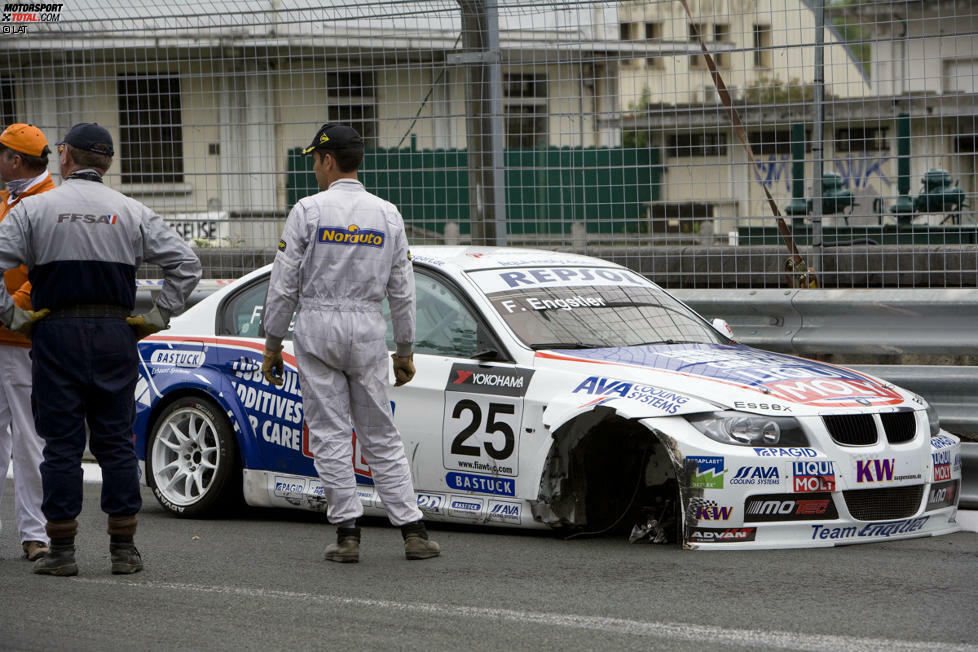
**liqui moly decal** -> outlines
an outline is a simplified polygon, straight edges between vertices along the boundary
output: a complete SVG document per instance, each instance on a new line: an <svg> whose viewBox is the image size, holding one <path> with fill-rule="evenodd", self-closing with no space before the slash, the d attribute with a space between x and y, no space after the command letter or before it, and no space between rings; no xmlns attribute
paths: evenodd
<svg viewBox="0 0 978 652"><path fill-rule="evenodd" d="M764 383L764 387L774 395L786 401L814 406L835 407L852 407L876 405L892 405L902 403L903 399L896 391L885 387L867 378L860 379L850 378L817 378L801 380L786 380Z"/></svg>

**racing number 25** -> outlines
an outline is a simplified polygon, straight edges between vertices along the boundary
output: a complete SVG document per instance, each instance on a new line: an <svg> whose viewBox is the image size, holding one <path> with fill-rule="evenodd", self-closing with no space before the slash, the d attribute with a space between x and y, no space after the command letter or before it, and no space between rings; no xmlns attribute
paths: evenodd
<svg viewBox="0 0 978 652"><path fill-rule="evenodd" d="M485 432L490 434L499 433L503 434L504 442L502 448L498 448L490 441L483 442L486 453L495 460L505 460L513 453L515 446L515 435L511 426L501 420L496 420L496 414L515 414L515 408L514 404L498 403L489 403ZM470 399L463 399L456 404L452 413L452 418L457 419L461 418L463 413L467 411L471 413L471 422L452 440L451 454L480 457L481 453L480 447L464 444L478 429L482 421L482 411L479 404Z"/></svg>

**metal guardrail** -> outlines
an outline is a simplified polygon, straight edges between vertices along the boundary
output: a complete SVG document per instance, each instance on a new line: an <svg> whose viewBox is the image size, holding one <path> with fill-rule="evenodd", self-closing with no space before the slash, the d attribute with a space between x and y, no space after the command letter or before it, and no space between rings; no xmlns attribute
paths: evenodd
<svg viewBox="0 0 978 652"><path fill-rule="evenodd" d="M671 292L707 318L721 317L728 322L739 342L764 349L805 356L825 353L886 356L911 354L961 356L978 355L978 289L785 290L781 289L738 290L681 290ZM853 365L856 369L891 381L924 397L938 409L944 429L973 441L963 443L961 507L978 508L978 430L978 366L918 365ZM152 306L152 294L162 283L154 280L137 281L137 312ZM231 281L207 279L202 280L187 303L191 306Z"/></svg>

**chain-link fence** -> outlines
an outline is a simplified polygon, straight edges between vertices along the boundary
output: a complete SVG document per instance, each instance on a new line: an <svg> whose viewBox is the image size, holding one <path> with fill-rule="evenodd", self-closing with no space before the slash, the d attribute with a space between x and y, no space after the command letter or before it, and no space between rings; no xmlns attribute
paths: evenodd
<svg viewBox="0 0 978 652"><path fill-rule="evenodd" d="M209 277L234 276L270 259L288 209L300 198L318 190L310 159L299 154L326 120L351 123L366 137L367 151L360 177L369 189L399 205L413 244L500 244L573 250L617 260L671 287L775 287L810 282L800 276L811 266L821 287L974 287L978 276L978 153L978 10L969 0L693 0L609 2L509 0L203 2L84 2L59 4L5 3L0 28L0 111L3 123L30 122L40 126L53 144L74 122L97 121L114 134L117 156L105 182L153 207L199 249Z"/></svg>

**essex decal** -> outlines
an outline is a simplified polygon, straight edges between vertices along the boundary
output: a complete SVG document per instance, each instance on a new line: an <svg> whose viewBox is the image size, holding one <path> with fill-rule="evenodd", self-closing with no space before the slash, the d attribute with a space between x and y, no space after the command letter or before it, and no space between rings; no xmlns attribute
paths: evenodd
<svg viewBox="0 0 978 652"><path fill-rule="evenodd" d="M836 484L833 461L797 461L792 463L793 483L793 491L797 493L834 492Z"/></svg>
<svg viewBox="0 0 978 652"><path fill-rule="evenodd" d="M351 246L368 246L378 248L384 247L385 233L381 231L369 229L361 229L356 224L348 227L323 227L318 230L318 243Z"/></svg>
<svg viewBox="0 0 978 652"><path fill-rule="evenodd" d="M811 540L834 540L873 537L886 537L909 534L921 530L930 518L928 515L904 520L868 524L864 526L832 527L820 524L812 524Z"/></svg>
<svg viewBox="0 0 978 652"><path fill-rule="evenodd" d="M688 538L690 542L705 543L730 543L754 541L756 533L756 527L726 528L701 528L697 527L689 530Z"/></svg>
<svg viewBox="0 0 978 652"><path fill-rule="evenodd" d="M705 457L689 456L686 460L686 468L689 473L689 487L699 489L723 489L724 458L720 456Z"/></svg>
<svg viewBox="0 0 978 652"><path fill-rule="evenodd" d="M688 401L688 397L669 390L596 376L590 376L580 383L573 391L574 393L630 399L661 410L669 414L675 414Z"/></svg>
<svg viewBox="0 0 978 652"><path fill-rule="evenodd" d="M504 476L518 476L519 448L523 403L522 398L526 393L534 371L530 369L455 363L451 368L445 389L445 404L443 416L443 465L446 470L469 472L481 472Z"/></svg>
<svg viewBox="0 0 978 652"><path fill-rule="evenodd" d="M830 493L815 493L802 497L791 494L776 494L753 496L746 498L744 509L744 522L767 522L813 520L830 520L838 518L838 513Z"/></svg>
<svg viewBox="0 0 978 652"><path fill-rule="evenodd" d="M953 481L932 485L929 493L925 511L932 511L955 505L959 482L957 479Z"/></svg>

